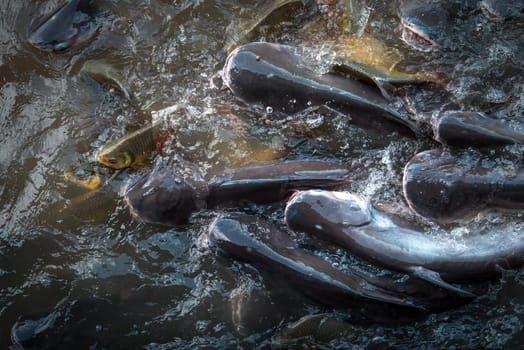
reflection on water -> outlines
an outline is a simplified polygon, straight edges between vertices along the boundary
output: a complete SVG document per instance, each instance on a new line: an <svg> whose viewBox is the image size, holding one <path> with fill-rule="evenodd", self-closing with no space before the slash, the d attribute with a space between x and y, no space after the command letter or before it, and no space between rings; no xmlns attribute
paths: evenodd
<svg viewBox="0 0 524 350"><path fill-rule="evenodd" d="M11 345L9 335L12 325L39 326L50 345L65 344L128 347L164 345L169 348L196 348L267 347L279 321L294 321L309 313L329 311L284 288L274 291L266 301L265 285L256 271L213 256L199 243L215 213L202 212L187 226L169 229L142 225L132 219L121 198L124 189L149 167L126 170L95 194L64 179L64 171L91 157L96 148L128 127L143 126L151 111L176 132L163 151L163 157L189 161L209 177L233 166L248 165L267 159L337 159L359 169L359 175L348 188L368 197L402 202L400 183L403 166L414 152L434 146L431 142L379 137L375 134L349 126L341 116L323 117L313 114L282 119L266 110L247 108L224 89L217 74L224 63L228 42L224 30L240 20L252 19L262 3L255 1L119 1L117 5L107 0L99 34L92 41L60 54L41 53L26 42L28 27L42 15L57 7L61 1L5 1L0 3L0 292L0 348ZM395 68L411 72L443 72L449 81L446 91L433 85L400 87L391 106L416 111L421 120L430 121L431 112L446 107L489 111L493 115L522 129L523 99L524 26L522 17L492 22L479 10L462 19L446 40L455 43L436 52L424 53L410 49L400 38L398 2L372 1L374 8L367 19L367 34L379 37L405 57ZM514 347L522 343L524 312L522 272L509 272L488 286L488 292L471 304L447 312L402 322L370 323L351 335L331 341L333 346L416 348L425 347L485 348ZM263 28L256 38L296 45L307 61L323 71L333 57L329 47L341 33L343 1L327 6L320 0L316 16L284 27L286 31ZM82 73L83 62L100 59L112 62L131 83L136 101L133 105ZM490 214L459 230L468 234L486 226L519 231L520 215ZM279 221L282 207L277 205L249 209ZM356 261L339 251L340 266ZM262 311L276 307L279 317L278 321ZM261 313L261 324L254 324L250 312ZM509 149L520 158L519 147Z"/></svg>

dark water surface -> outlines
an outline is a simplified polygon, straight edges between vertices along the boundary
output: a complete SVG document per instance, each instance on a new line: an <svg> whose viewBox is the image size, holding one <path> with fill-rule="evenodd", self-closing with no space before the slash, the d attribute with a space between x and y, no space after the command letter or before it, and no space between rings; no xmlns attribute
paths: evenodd
<svg viewBox="0 0 524 350"><path fill-rule="evenodd" d="M251 19L267 1L155 0L106 2L99 33L90 41L61 54L39 52L26 43L28 29L37 18L57 7L62 1L4 0L0 6L0 348L11 347L10 330L17 321L47 319L54 326L43 329L45 342L34 347L78 344L79 348L268 348L277 325L328 309L300 298L298 292L286 290L283 282L271 285L271 298L256 270L214 256L202 243L207 227L217 213L200 212L188 226L167 229L140 224L131 217L122 199L123 190L146 169L125 170L103 191L94 195L64 179L64 170L79 164L110 137L119 134L122 128L144 125L150 112L177 131L163 151L164 158L190 170L187 162L209 177L233 166L256 164L269 149L269 158L338 160L352 166L360 174L348 188L368 198L402 203L401 184L403 166L415 152L436 146L430 141L416 141L355 129L341 118L326 119L316 114L283 118L242 105L223 87L218 74L225 60L229 34L225 29L240 20ZM400 41L397 1L383 3L372 13L367 30L404 56L398 68L445 72L449 80L448 93L436 85L400 88L392 105L404 109L408 100L421 119L429 120L433 111L446 107L489 111L522 129L524 105L524 25L520 17L504 22L490 22L479 10L455 23L460 28L449 33L451 46L433 54L415 52ZM449 311L400 320L370 321L329 344L307 340L318 347L428 349L524 348L524 272L506 272L502 279L481 285L487 292L470 304ZM331 58L330 44L343 32L335 19L340 16L341 3L322 7L313 16L306 11L289 24L263 28L255 39L292 44L321 70ZM132 87L139 109L80 72L85 60L103 58L120 69ZM455 237L493 229L515 234L524 234L521 214L486 213L466 225L444 227ZM282 205L247 209L280 222ZM323 254L341 267L357 262L340 251ZM522 149L510 148L507 162L520 162Z"/></svg>

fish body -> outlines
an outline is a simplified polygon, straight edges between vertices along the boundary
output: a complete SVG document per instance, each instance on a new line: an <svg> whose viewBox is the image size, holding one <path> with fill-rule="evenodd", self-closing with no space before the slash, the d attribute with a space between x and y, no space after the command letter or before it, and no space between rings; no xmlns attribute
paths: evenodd
<svg viewBox="0 0 524 350"><path fill-rule="evenodd" d="M293 191L308 188L332 188L349 183L350 172L348 168L336 163L332 163L324 161L290 161L282 163L268 164L251 167L239 168L230 174L212 179L208 184L209 192L207 199L208 208L221 207L225 205L233 206L243 202L262 204L281 201L289 197Z"/></svg>
<svg viewBox="0 0 524 350"><path fill-rule="evenodd" d="M283 231L267 222L245 214L237 214L217 218L208 229L208 240L211 248L220 253L237 260L252 264L267 273L283 277L296 288L307 295L325 304L332 305L351 304L351 300L389 303L414 308L419 308L415 300L401 293L375 285L356 272L348 271L343 273L324 260L314 254L299 248L296 243Z"/></svg>
<svg viewBox="0 0 524 350"><path fill-rule="evenodd" d="M482 0L480 3L480 7L489 19L496 21L502 21L513 17L517 17L521 16L524 11L524 0Z"/></svg>
<svg viewBox="0 0 524 350"><path fill-rule="evenodd" d="M87 40L94 36L98 30L99 26L95 17L96 9L92 0L69 0L46 17L30 31L28 38L29 43L35 47L44 51L57 52L64 51L72 47L76 44Z"/></svg>
<svg viewBox="0 0 524 350"><path fill-rule="evenodd" d="M169 168L154 168L152 172L143 177L127 190L125 198L132 214L142 222L170 226L188 223L191 215L201 209L235 207L249 203L264 204L281 201L289 197L294 190L312 188L332 188L348 183L349 170L335 163L311 161L301 161L235 169L230 174L214 178L208 181L195 181L186 177L178 176L174 170Z"/></svg>
<svg viewBox="0 0 524 350"><path fill-rule="evenodd" d="M465 297L473 297L471 293L449 283L450 282L490 277L498 274L501 269L517 268L524 265L524 237L499 232L465 237L460 240L439 236L431 236L421 231L399 226L392 221L386 214L375 209L366 202L348 192L333 192L317 190L298 192L288 203L285 210L285 219L288 226L294 230L306 232L339 245L348 251L378 266L393 270L410 274Z"/></svg>
<svg viewBox="0 0 524 350"><path fill-rule="evenodd" d="M108 81L112 84L116 85L127 100L132 101L131 88L129 84L120 72L114 67L105 60L89 60L84 63L82 70L83 72L95 80L99 82L104 82Z"/></svg>
<svg viewBox="0 0 524 350"><path fill-rule="evenodd" d="M500 164L486 156L471 151L459 152L452 152L435 149L417 154L407 163L404 172L403 185L404 195L409 206L417 213L440 223L447 223L469 218L487 208L524 209L524 170L519 167L511 167L504 163Z"/></svg>
<svg viewBox="0 0 524 350"><path fill-rule="evenodd" d="M304 0L275 0L266 8L260 11L256 17L250 20L244 22L234 27L229 34L229 40L226 51L229 53L235 48L252 40L255 36L258 28L272 18L277 17L284 12L295 15L296 11L290 10L287 5L298 5L302 7L304 6ZM287 11L283 11L283 9L287 9Z"/></svg>
<svg viewBox="0 0 524 350"><path fill-rule="evenodd" d="M518 143L523 145L524 141L524 133L519 132L511 128L504 122L491 118L484 114L479 112L463 111L445 111L434 124L434 131L435 139L443 144L454 147L486 147L501 146Z"/></svg>
<svg viewBox="0 0 524 350"><path fill-rule="evenodd" d="M97 160L103 165L115 169L121 169L137 165L145 161L154 149L155 145L154 137L155 125L151 124L126 135L101 147L97 154Z"/></svg>
<svg viewBox="0 0 524 350"><path fill-rule="evenodd" d="M306 338L312 338L317 341L326 342L343 337L345 338L362 333L363 329L350 323L348 317L341 314L331 313L319 314L307 315L292 323L288 324L284 327L280 328L272 338L271 349L286 349L298 340Z"/></svg>
<svg viewBox="0 0 524 350"><path fill-rule="evenodd" d="M367 80L377 80L394 84L398 84L419 83L437 81L439 78L433 75L419 72L413 73L402 72L395 69L396 65L404 59L398 49L388 46L382 41L374 37L364 33L361 37L357 37L345 35L338 38L334 43L333 48L336 53L336 62L340 69L344 68L350 73L356 74L360 78L367 78Z"/></svg>
<svg viewBox="0 0 524 350"><path fill-rule="evenodd" d="M426 1L412 0L404 0L399 7L399 16L401 21L402 33L401 39L410 46L420 51L428 52L440 49L443 47L453 47L453 31L457 24L464 18L470 16L472 12L478 10L478 0L430 0Z"/></svg>
<svg viewBox="0 0 524 350"><path fill-rule="evenodd" d="M401 116L398 112L387 106L387 100L381 95L380 91L362 82L336 74L318 74L304 64L291 47L277 44L257 42L241 46L230 54L223 70L223 79L235 96L249 104L258 104L271 107L273 111L289 114L293 114L315 106L326 106L350 116L351 123L364 128L374 128L380 130L394 130L412 135L418 133L416 125L411 121Z"/></svg>

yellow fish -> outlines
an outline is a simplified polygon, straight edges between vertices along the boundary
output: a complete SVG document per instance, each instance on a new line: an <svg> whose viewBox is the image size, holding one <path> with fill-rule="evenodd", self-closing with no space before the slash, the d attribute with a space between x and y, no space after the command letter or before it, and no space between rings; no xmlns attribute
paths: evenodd
<svg viewBox="0 0 524 350"><path fill-rule="evenodd" d="M442 79L438 76L434 74L424 73L413 73L403 72L395 69L398 63L404 59L398 49L388 47L384 42L365 33L359 37L348 35L342 35L333 45L333 49L336 54L333 67L336 72L348 74L358 79L372 82L378 86L384 96L389 98L386 88L391 84L404 84L434 82L435 83L443 83Z"/></svg>
<svg viewBox="0 0 524 350"><path fill-rule="evenodd" d="M149 155L154 150L155 144L153 135L154 129L153 123L130 133L104 146L98 151L97 160L103 165L113 169L121 169L137 165L145 161Z"/></svg>
<svg viewBox="0 0 524 350"><path fill-rule="evenodd" d="M64 178L69 181L90 190L96 190L102 186L102 180L100 174L96 170L87 168L83 166L75 169L64 171Z"/></svg>

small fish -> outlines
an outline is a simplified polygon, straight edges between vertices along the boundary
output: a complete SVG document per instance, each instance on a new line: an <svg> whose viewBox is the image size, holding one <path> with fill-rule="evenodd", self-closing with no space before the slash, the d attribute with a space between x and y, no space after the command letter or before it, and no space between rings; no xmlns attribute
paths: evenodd
<svg viewBox="0 0 524 350"><path fill-rule="evenodd" d="M99 60L89 60L85 62L82 68L82 71L96 81L100 83L108 82L116 86L121 92L128 101L133 101L133 96L131 92L131 88L129 84L124 77L121 72L105 60L101 59Z"/></svg>
<svg viewBox="0 0 524 350"><path fill-rule="evenodd" d="M342 337L346 338L354 334L362 333L364 330L348 322L349 317L342 314L332 313L323 313L304 316L295 322L291 323L280 329L276 333L272 338L271 349L282 349L287 348L296 341L305 338L312 338L317 341L326 342Z"/></svg>
<svg viewBox="0 0 524 350"><path fill-rule="evenodd" d="M100 174L95 169L85 166L81 166L73 169L69 169L64 172L64 178L69 181L87 189L92 190L99 189L102 185L102 180Z"/></svg>
<svg viewBox="0 0 524 350"><path fill-rule="evenodd" d="M415 84L431 82L438 83L443 83L443 80L435 74L425 73L421 72L413 73L403 72L395 69L396 65L403 60L403 57L397 49L389 47L382 41L369 35L365 34L358 38L354 36L343 36L334 43L333 48L336 53L335 63L332 68L335 72L349 75L354 78L374 84L380 89L384 97L390 98L388 91L394 88L389 84Z"/></svg>
<svg viewBox="0 0 524 350"><path fill-rule="evenodd" d="M303 7L303 0L276 0L268 7L253 19L242 23L232 29L232 32L229 36L229 41L226 47L226 51L228 54L234 50L238 46L246 43L254 39L256 31L261 25L272 17L277 17L283 8L290 4L298 4ZM286 13L293 13L296 11L289 11L289 8Z"/></svg>
<svg viewBox="0 0 524 350"><path fill-rule="evenodd" d="M98 151L97 158L98 162L112 169L121 169L138 165L146 160L148 156L155 148L154 135L154 130L155 126L152 124L149 125L128 134L104 146Z"/></svg>
<svg viewBox="0 0 524 350"><path fill-rule="evenodd" d="M359 0L344 0L342 4L345 13L343 26L346 32L358 38L362 36L369 21L370 16L373 10L373 7L365 5L365 1Z"/></svg>
<svg viewBox="0 0 524 350"><path fill-rule="evenodd" d="M87 40L91 38L97 33L99 26L95 17L96 9L93 4L93 0L70 0L46 17L30 31L28 38L29 43L40 50L52 52L61 52L70 48L76 44Z"/></svg>

